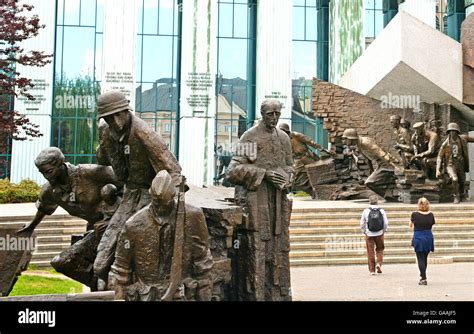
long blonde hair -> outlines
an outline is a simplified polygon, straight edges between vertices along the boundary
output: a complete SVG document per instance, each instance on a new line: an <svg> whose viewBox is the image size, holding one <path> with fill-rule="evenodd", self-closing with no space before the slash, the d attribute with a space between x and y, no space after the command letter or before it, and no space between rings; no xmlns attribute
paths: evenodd
<svg viewBox="0 0 474 334"><path fill-rule="evenodd" d="M423 197L418 200L418 210L422 212L429 212L430 210L430 202L424 197Z"/></svg>

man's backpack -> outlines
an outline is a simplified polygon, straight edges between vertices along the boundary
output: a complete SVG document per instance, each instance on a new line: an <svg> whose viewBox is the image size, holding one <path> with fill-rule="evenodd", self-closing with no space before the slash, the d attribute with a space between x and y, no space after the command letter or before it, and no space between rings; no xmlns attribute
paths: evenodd
<svg viewBox="0 0 474 334"><path fill-rule="evenodd" d="M370 232L377 232L384 229L384 220L383 215L379 208L369 208L368 223L367 225Z"/></svg>

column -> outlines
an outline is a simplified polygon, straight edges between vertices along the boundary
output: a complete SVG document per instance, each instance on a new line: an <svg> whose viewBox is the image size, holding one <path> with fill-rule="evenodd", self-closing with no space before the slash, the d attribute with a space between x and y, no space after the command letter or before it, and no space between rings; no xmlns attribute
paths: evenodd
<svg viewBox="0 0 474 334"><path fill-rule="evenodd" d="M125 94L130 101L130 105L135 108L135 67L136 41L137 35L136 26L136 21L138 6L138 1L122 0L104 1L104 23L103 44L101 93L113 90L118 90Z"/></svg>
<svg viewBox="0 0 474 334"><path fill-rule="evenodd" d="M292 52L292 1L282 0L259 0L257 11L257 55L256 78L257 87L256 98L256 119L260 118L260 106L263 101L267 99L274 99L280 101L283 105L282 113L280 118L281 122L291 124L292 104L291 60Z"/></svg>
<svg viewBox="0 0 474 334"><path fill-rule="evenodd" d="M247 128L253 127L252 126L256 117L256 102L256 77L257 47L257 0L249 0L248 3L249 8L248 13L248 26L250 39L248 40L247 57L248 64L247 69Z"/></svg>
<svg viewBox="0 0 474 334"><path fill-rule="evenodd" d="M322 80L329 81L329 0L317 0L317 67L317 77Z"/></svg>
<svg viewBox="0 0 474 334"><path fill-rule="evenodd" d="M338 84L340 79L358 58L361 56L365 49L364 18L364 11L365 1L359 0L332 0L330 3L330 25L329 50L330 54L329 59L329 80L331 83Z"/></svg>
<svg viewBox="0 0 474 334"><path fill-rule="evenodd" d="M181 80L179 134L179 161L183 169L182 174L187 177L189 183L199 186L209 185L213 183L216 100L215 93L216 63L216 37L217 33L216 18L217 13L216 0L185 0L182 5Z"/></svg>
<svg viewBox="0 0 474 334"><path fill-rule="evenodd" d="M31 123L38 125L43 136L23 141L13 141L12 146L11 172L10 177L11 181L15 183L19 182L23 179L28 178L33 180L42 185L46 181L37 170L34 160L41 150L50 146L51 134L51 121L53 102L53 64L52 62L43 67L35 67L18 65L17 69L21 76L32 80L35 87L29 91L37 99L34 101L30 101L25 98L20 96L16 98L14 104L15 108L19 113L27 116ZM41 29L38 35L23 42L22 45L26 53L30 50L39 51L43 51L47 54L54 54L54 45L56 10L56 0L28 0L28 4L34 6L32 13L38 15L41 23L46 25L45 29Z"/></svg>

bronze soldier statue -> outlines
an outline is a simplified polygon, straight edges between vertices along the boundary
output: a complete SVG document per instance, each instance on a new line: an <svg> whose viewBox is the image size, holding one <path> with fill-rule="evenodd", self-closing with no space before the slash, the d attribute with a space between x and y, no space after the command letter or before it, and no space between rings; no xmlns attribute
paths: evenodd
<svg viewBox="0 0 474 334"><path fill-rule="evenodd" d="M320 145L315 142L309 137L298 132L290 131L288 124L282 123L278 127L287 134L290 138L292 149L294 165L294 177L293 190L301 190L311 195L312 199L316 199L316 194L314 189L310 182L305 166L320 160L320 157L309 148L312 147L316 149L325 151L326 153L333 154L326 150Z"/></svg>
<svg viewBox="0 0 474 334"><path fill-rule="evenodd" d="M410 136L410 140L411 138L411 122L404 118L403 117L400 121L400 126L408 131L408 132Z"/></svg>
<svg viewBox="0 0 474 334"><path fill-rule="evenodd" d="M413 125L415 132L412 137L412 143L414 151L414 155L411 160L417 165L419 169L424 171L426 177L430 179L436 179L436 161L441 144L439 136L434 132L430 130L426 130L424 122L418 122Z"/></svg>
<svg viewBox="0 0 474 334"><path fill-rule="evenodd" d="M127 219L151 202L148 190L157 172L165 169L171 176L176 187L181 183L181 168L175 157L168 149L163 139L142 120L131 113L131 108L128 101L123 94L117 91L111 91L98 96L98 117L101 121L99 127L100 144L97 150L97 155L99 164L112 166L117 178L125 184L123 200L109 223L99 245L97 257L94 266L95 273L107 282L107 275L114 259L115 248L118 236Z"/></svg>
<svg viewBox="0 0 474 334"><path fill-rule="evenodd" d="M369 167L372 172L365 182L365 185L370 189L379 195L387 199L392 199L387 197L384 186L388 184L395 184L395 177L394 172L396 168L398 168L399 161L393 157L390 153L385 151L377 145L372 138L368 137L358 136L356 129L345 129L342 137L344 140L346 145L350 147L354 151L356 148L367 160ZM373 163L377 164L377 169L374 170Z"/></svg>
<svg viewBox="0 0 474 334"><path fill-rule="evenodd" d="M105 227L110 217L111 211L116 210L118 200L114 197L114 203L105 203L101 195L107 189L116 189L122 185L116 178L111 167L85 164L76 166L66 162L63 154L59 148L50 147L41 151L35 161L36 166L47 180L42 189L36 204L38 210L32 222L18 232L33 231L46 215L52 215L59 205L71 215L82 218L88 222L87 229L88 233L84 237L69 248L60 253L51 261L51 265L58 271L88 286L93 290L97 290L97 278L94 274L93 267L98 245Z"/></svg>
<svg viewBox="0 0 474 334"><path fill-rule="evenodd" d="M461 202L465 194L465 189L466 173L469 172L469 155L467 143L474 141L473 139L466 136L460 135L460 129L458 123L449 123L447 130L448 137L442 144L437 158L436 173L437 179L442 178L445 173L447 174L453 185L454 191L454 203L457 204Z"/></svg>
<svg viewBox="0 0 474 334"><path fill-rule="evenodd" d="M409 163L408 163L413 155L408 151L400 148L404 146L410 145L411 141L410 135L409 131L405 128L401 126L401 117L398 115L394 115L390 117L390 122L394 130L395 140L395 144L394 148L396 149L400 156L403 164L405 168L409 168Z"/></svg>
<svg viewBox="0 0 474 334"><path fill-rule="evenodd" d="M154 180L150 189L151 203L128 220L123 228L118 241L115 258L109 277L109 286L116 291L117 298L132 301L189 300L210 301L212 293L212 282L211 273L213 262L208 243L208 232L204 215L201 209L184 203L184 181L177 202L175 198L176 190L175 184L168 172L164 170L158 173Z"/></svg>
<svg viewBox="0 0 474 334"><path fill-rule="evenodd" d="M282 105L278 101L266 100L261 104L261 113L262 119L259 124L246 131L240 139L238 152L231 161L228 172L228 177L232 183L236 184L235 191L236 202L241 205L247 217L246 227L238 232L238 243L239 261L237 265L236 284L238 292L238 299L242 300L263 301L291 301L289 252L290 248L289 237L289 227L291 211L291 201L286 197L291 188L293 168L291 145L288 135L276 127L280 117ZM257 154L250 154L255 147Z"/></svg>
<svg viewBox="0 0 474 334"><path fill-rule="evenodd" d="M429 124L429 129L437 134L439 138L439 140L442 144L445 141L446 137L446 136L441 125L441 121L437 119L431 119L428 124Z"/></svg>

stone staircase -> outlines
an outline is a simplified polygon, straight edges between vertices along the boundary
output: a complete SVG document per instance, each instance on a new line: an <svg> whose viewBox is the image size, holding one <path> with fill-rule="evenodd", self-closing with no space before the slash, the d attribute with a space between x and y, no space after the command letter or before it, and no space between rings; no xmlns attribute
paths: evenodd
<svg viewBox="0 0 474 334"><path fill-rule="evenodd" d="M339 265L367 264L365 241L365 237L361 232L359 226L360 216L365 206L356 207L343 207L293 208L290 226L290 237L291 245L290 260L292 266ZM469 203L460 205L444 204L433 205L432 210L435 215L436 223L433 229L435 240L435 251L431 256L431 263L442 263L474 261L474 204ZM413 205L393 204L384 206L389 220L389 229L385 236L385 254L384 263L416 263L416 258L411 243L412 233L408 226L411 214L417 207Z"/></svg>
<svg viewBox="0 0 474 334"><path fill-rule="evenodd" d="M315 202L314 207L301 207L294 204L290 227L291 252L290 253L291 266L338 265L366 264L365 240L359 229L359 223L361 212L366 205L344 207L343 201L339 207L334 202L328 207ZM474 261L474 203L463 203L462 205L438 204L431 206L437 220L433 230L435 238L435 253L430 256L431 261L443 263ZM44 219L36 229L36 249L30 263L40 268L49 267L52 258L70 246L71 235L84 233L86 229L86 221L64 214L55 214ZM416 259L411 244L412 233L408 227L410 215L417 207L413 205L391 204L383 205L388 215L390 227L385 237L385 263L415 263ZM0 217L0 224L20 228L32 220L33 216L26 215L11 217Z"/></svg>
<svg viewBox="0 0 474 334"><path fill-rule="evenodd" d="M83 234L86 230L87 222L79 218L72 217L66 214L57 214L50 216L46 216L43 221L39 224L35 230L36 238L36 249L33 254L30 265L34 265L40 268L50 267L50 262L54 256L58 254L63 250L69 247L71 243L71 235L76 234ZM34 216L26 216L6 217L0 217L0 225L21 229L20 228L31 221Z"/></svg>

